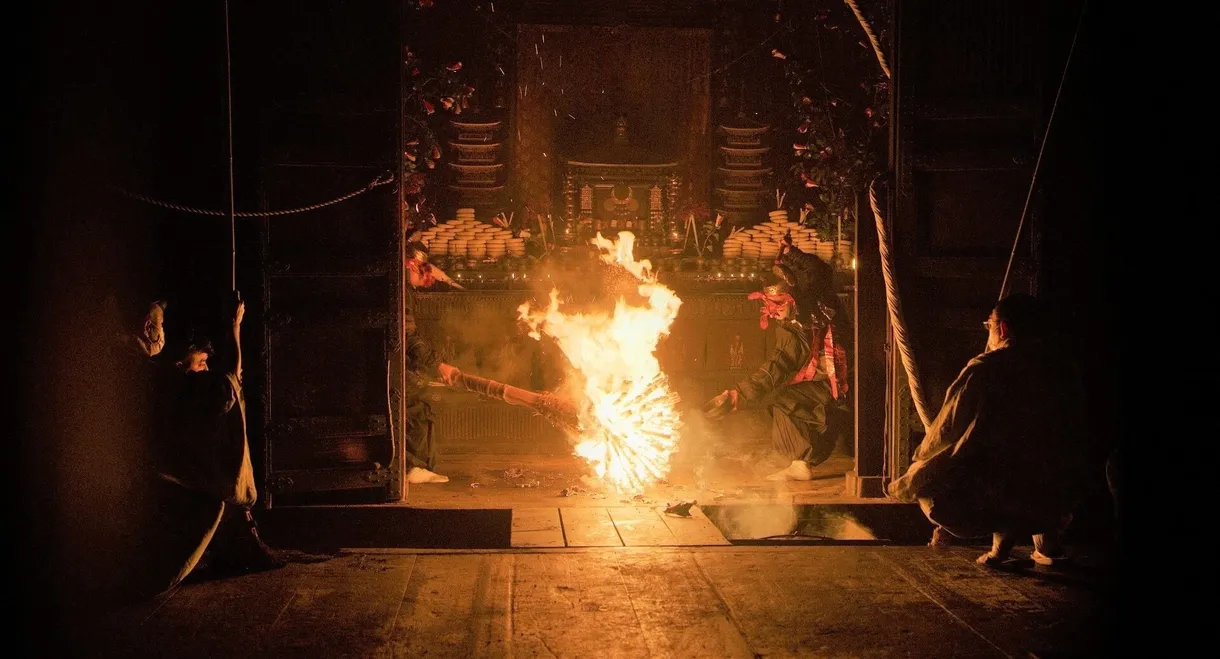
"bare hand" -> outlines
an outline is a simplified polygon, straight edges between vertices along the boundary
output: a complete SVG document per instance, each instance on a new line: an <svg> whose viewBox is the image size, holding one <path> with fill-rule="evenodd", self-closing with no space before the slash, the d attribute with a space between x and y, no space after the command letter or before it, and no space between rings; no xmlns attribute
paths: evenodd
<svg viewBox="0 0 1220 659"><path fill-rule="evenodd" d="M462 374L458 368L445 363L438 364L437 370L442 382L451 387L458 385Z"/></svg>
<svg viewBox="0 0 1220 659"><path fill-rule="evenodd" d="M790 229L780 240L779 251L781 257L793 249L794 245Z"/></svg>
<svg viewBox="0 0 1220 659"><path fill-rule="evenodd" d="M245 308L244 300L241 297L241 293L235 290L233 299L234 303L234 308L232 313L234 326L239 326L244 318Z"/></svg>
<svg viewBox="0 0 1220 659"><path fill-rule="evenodd" d="M718 418L730 412L737 410L738 396L736 390L726 390L713 398L709 403L706 410L710 418Z"/></svg>

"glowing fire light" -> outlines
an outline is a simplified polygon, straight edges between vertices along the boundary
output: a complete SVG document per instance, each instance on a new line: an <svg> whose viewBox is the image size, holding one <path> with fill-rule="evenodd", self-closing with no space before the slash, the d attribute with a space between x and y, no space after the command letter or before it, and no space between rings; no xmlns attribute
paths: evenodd
<svg viewBox="0 0 1220 659"><path fill-rule="evenodd" d="M679 421L675 406L677 399L660 368L655 352L659 340L668 333L682 303L674 291L659 283L648 260L636 261L633 256L634 234L620 231L617 242L598 236L591 242L601 250L602 261L620 266L639 280L637 290L648 306L633 305L620 296L612 313L565 313L560 310L559 290L551 290L549 308L532 310L528 302L519 307L519 315L531 328L530 336L539 340L543 332L555 340L567 358L574 376L582 387L581 435L574 452L589 461L598 477L625 491L635 491L664 477L677 446Z"/></svg>

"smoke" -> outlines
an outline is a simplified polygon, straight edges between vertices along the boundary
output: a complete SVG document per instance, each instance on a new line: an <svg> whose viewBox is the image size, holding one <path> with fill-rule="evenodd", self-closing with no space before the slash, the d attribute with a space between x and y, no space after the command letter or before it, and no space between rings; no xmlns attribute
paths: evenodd
<svg viewBox="0 0 1220 659"><path fill-rule="evenodd" d="M751 483L765 483L766 476L790 463L772 448L770 438L770 421L764 411L752 409L743 410L715 421L708 420L700 408L707 401L700 399L688 400L682 412L683 432L675 462L691 470L695 477L695 487L700 490L713 491L725 489L725 481L740 480L744 474ZM745 497L774 501L780 491L769 487L738 492L735 488L725 493L736 499Z"/></svg>
<svg viewBox="0 0 1220 659"><path fill-rule="evenodd" d="M793 533L797 530L798 517L796 507L790 504L735 504L719 508L717 516L718 526L727 539L757 539L778 536L785 536Z"/></svg>
<svg viewBox="0 0 1220 659"><path fill-rule="evenodd" d="M847 510L828 506L808 505L799 507L789 503L747 503L719 506L709 512L725 537L731 540L754 540L783 537L841 541L865 541L878 539L876 533Z"/></svg>
<svg viewBox="0 0 1220 659"><path fill-rule="evenodd" d="M570 390L567 360L553 340L544 336L541 342L530 338L526 326L519 320L516 308L497 304L462 308L446 307L436 327L437 334L429 337L444 361L467 372L530 390ZM546 306L552 289L558 289L566 311L611 311L617 296L607 295L605 282L616 278L604 276L573 277L571 270L545 261L528 274L527 291L519 297L533 306ZM611 269L600 265L601 274L608 274Z"/></svg>
<svg viewBox="0 0 1220 659"><path fill-rule="evenodd" d="M850 516L811 512L811 507L794 505L791 489L787 483L767 481L765 477L787 466L791 462L772 448L770 420L763 410L747 409L712 422L693 406L683 412L684 433L675 463L686 466L694 476L699 500L728 539L751 540L781 536L798 537L803 535L824 536L839 539L865 539L873 537ZM714 503L721 496L726 500L722 506Z"/></svg>
<svg viewBox="0 0 1220 659"><path fill-rule="evenodd" d="M506 317L501 308L476 306L467 310L447 308L439 322L439 335L434 338L435 348L439 350L444 361L470 373L525 388L532 388L536 383L530 380L539 359L538 346L519 331L514 317Z"/></svg>

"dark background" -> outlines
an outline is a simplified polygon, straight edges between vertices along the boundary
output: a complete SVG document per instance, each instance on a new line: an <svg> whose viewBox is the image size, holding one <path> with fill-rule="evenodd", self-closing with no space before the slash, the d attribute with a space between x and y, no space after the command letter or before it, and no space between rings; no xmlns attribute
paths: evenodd
<svg viewBox="0 0 1220 659"><path fill-rule="evenodd" d="M9 520L19 554L10 563L35 621L89 595L91 578L123 558L108 554L116 530L105 523L124 513L124 471L114 457L125 439L115 397L95 395L107 372L101 302L115 289L185 300L185 323L207 325L229 285L229 221L162 211L112 193L117 187L200 208L225 210L228 203L222 2L158 3L139 0L106 6L77 2L42 3L23 21L14 18L16 138L10 161L18 205L8 245L14 315L12 422L18 430L12 455L15 513ZM1115 437L1130 437L1132 544L1124 593L1135 612L1135 585L1150 586L1134 569L1186 551L1185 563L1211 562L1211 548L1193 549L1190 540L1208 526L1206 518L1185 519L1180 501L1152 507L1146 476L1167 475L1176 493L1199 481L1190 470L1214 471L1214 462L1193 454L1215 431L1179 432L1185 413L1201 406L1203 368L1169 372L1186 351L1185 336L1213 333L1203 319L1211 315L1192 246L1202 242L1194 212L1175 208L1196 187L1189 177L1209 173L1208 121L1197 98L1211 83L1190 67L1205 62L1197 34L1146 9L1094 14L1076 57L1083 80L1067 89L1041 175L1047 205L1075 220L1046 235L1044 292L1067 317L1072 338L1085 352L1102 411ZM292 51L252 30L277 24L274 6L253 2L233 6L236 208L259 206L259 165L264 152L267 86L252 77L274 69L278 57L315 57L317 72L303 79L285 78L276 91L349 81L356 94L328 94L346 112L393 111L360 94L366 48L382 48L353 25L334 39L341 2L305 21L290 21ZM257 265L239 262L238 288L257 288ZM237 249L246 259L257 253L255 236L242 228ZM1176 129L1192 148L1179 154L1161 137ZM1199 581L1180 566L1157 585ZM323 57L329 33L344 61ZM1169 599L1142 598L1166 616ZM1193 322L1181 333L1174 321L1188 311ZM355 157L381 161L386 153L358 152ZM258 20L236 20L246 12L261 12ZM1112 182L1103 202L1102 176Z"/></svg>

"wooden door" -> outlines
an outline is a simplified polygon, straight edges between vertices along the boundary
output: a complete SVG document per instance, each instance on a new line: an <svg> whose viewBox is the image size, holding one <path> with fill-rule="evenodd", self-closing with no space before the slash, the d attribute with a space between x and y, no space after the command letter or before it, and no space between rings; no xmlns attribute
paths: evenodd
<svg viewBox="0 0 1220 659"><path fill-rule="evenodd" d="M303 212L262 218L260 227L264 339L261 352L262 395L258 409L264 441L265 502L318 501L316 494L367 489L362 495L391 501L403 499L402 222L397 184L379 186L344 201ZM248 94L233 101L237 115L259 121L261 200L267 210L293 209L342 197L396 171L400 157L400 7L398 3L323 3L316 5L273 0L248 7L239 26L243 33L264 42L262 58L240 62Z"/></svg>
<svg viewBox="0 0 1220 659"><path fill-rule="evenodd" d="M947 0L940 2L902 2L897 2L895 172L889 199L896 272L930 417L937 413L947 388L967 361L985 348L986 333L982 323L997 300L1029 189L1041 139L1066 53L1062 24L1066 18L1068 40L1075 17L1056 10L1046 1L1013 3L1000 0ZM900 474L923 429L911 406L898 351L892 348L890 358L889 470ZM1009 292L1035 292L1040 205L1034 193L1009 278Z"/></svg>
<svg viewBox="0 0 1220 659"><path fill-rule="evenodd" d="M388 184L345 203L307 214L268 218L264 223L264 391L265 464L268 498L313 492L358 489L382 489L386 500L399 500L404 496L402 476L402 406L400 381L403 374L400 237L396 194ZM380 173L372 168L280 168L267 173L268 201L337 196L366 184Z"/></svg>

